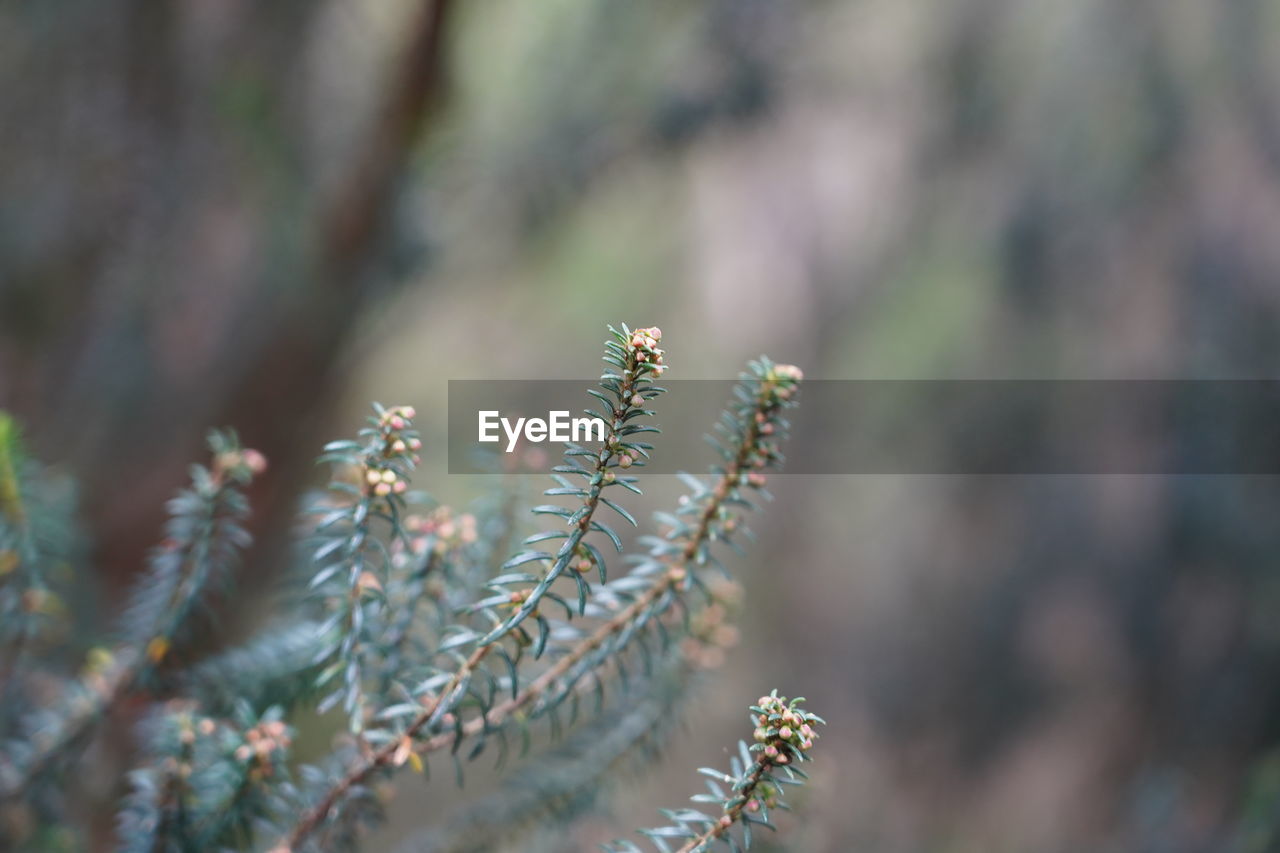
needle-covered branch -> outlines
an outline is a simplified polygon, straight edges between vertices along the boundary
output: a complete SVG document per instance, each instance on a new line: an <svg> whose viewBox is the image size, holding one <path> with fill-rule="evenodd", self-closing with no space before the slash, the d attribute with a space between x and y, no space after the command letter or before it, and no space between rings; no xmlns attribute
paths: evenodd
<svg viewBox="0 0 1280 853"><path fill-rule="evenodd" d="M265 459L256 451L241 448L234 434L214 432L209 439L214 458L210 467L193 466L191 485L170 501L166 537L151 557L149 569L136 586L120 628L121 641L114 651L100 650L91 657L84 674L53 707L36 713L29 719L25 735L4 745L9 755L0 754L0 799L20 795L26 783L56 761L68 757L95 723L124 696L153 680L154 673L171 655L174 648L189 637L198 609L210 591L227 583L250 536L242 525L249 512L243 489L255 475L265 469Z"/></svg>
<svg viewBox="0 0 1280 853"><path fill-rule="evenodd" d="M795 766L810 759L809 752L818 736L815 726L826 721L802 709L803 697L791 700L778 696L776 690L751 706L754 742L749 746L741 741L728 773L710 768L700 768L699 772L705 777L708 793L692 796L693 803L718 805L718 814L709 814L696 808L663 810L663 814L672 824L640 831L663 853L672 853L674 843L682 843L674 853L704 853L720 842L734 851L749 849L753 839L753 827L775 828L769 819L771 810L788 808L783 799L784 786L797 785L808 777ZM641 848L633 842L620 840L603 848L614 853L640 853Z"/></svg>

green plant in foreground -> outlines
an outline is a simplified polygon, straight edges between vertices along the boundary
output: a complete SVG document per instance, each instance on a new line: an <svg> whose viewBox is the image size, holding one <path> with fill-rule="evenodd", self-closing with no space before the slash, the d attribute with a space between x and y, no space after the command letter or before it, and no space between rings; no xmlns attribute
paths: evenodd
<svg viewBox="0 0 1280 853"><path fill-rule="evenodd" d="M795 765L806 760L817 734L813 724L826 722L799 707L804 698L788 700L775 691L752 706L755 741L750 747L739 741L739 754L731 759L731 773L726 773L710 768L700 768L699 772L707 778L708 793L693 796L693 802L719 805L719 814L710 815L696 809L664 810L663 815L674 822L670 825L641 831L664 853L671 853L672 848L668 840L684 840L677 853L701 853L719 841L734 850L750 847L753 825L773 828L769 820L769 810L788 808L782 800L783 785L796 785L806 776ZM637 853L642 849L632 842L619 840L606 849L620 853ZM734 827L741 825L741 842L733 833Z"/></svg>
<svg viewBox="0 0 1280 853"><path fill-rule="evenodd" d="M247 540L245 487L266 461L226 432L211 437L212 464L192 469L192 484L170 503L168 528L111 644L92 649L78 674L31 666L33 645L56 635L50 567L73 559L66 534L68 507L42 498L43 471L22 454L9 421L0 421L0 596L7 617L0 639L0 672L19 712L0 714L0 847L76 847L71 767L101 722L117 708L151 705L138 730L140 761L118 814L119 848L127 850L269 849L279 851L355 849L367 828L379 820L389 780L405 766L425 774L443 763L461 780L465 764L488 752L499 765L532 751L543 728L553 744L513 773L498 792L408 842L417 850L480 850L590 810L610 778L641 767L662 741L654 736L735 640L728 618L737 595L713 549L713 542L736 548L746 534L743 519L778 464L800 371L760 359L742 377L714 438L721 458L707 479L682 475L690 490L672 513L658 514L661 535L643 535L626 571L610 570L626 548L615 521L639 526L619 495L640 492L631 470L645 467L665 362L659 329L610 329L603 373L587 413L604 419L609 431L598 446L569 445L534 516L553 523L527 537L513 556L501 555L516 528L509 497L486 498L472 513L453 510L408 487L421 447L411 406L380 407L355 439L327 444L320 460L333 466L330 482L304 509L296 590L281 616L244 644L193 661L194 638L207 628L204 613L226 591ZM815 718L774 694L757 704L757 743L709 788L720 813L668 812L673 826L647 832L663 850L672 838L694 851L716 840L747 846L752 825L767 825L783 784L795 783L812 742ZM347 721L325 755L302 764L292 755L294 711L340 709Z"/></svg>

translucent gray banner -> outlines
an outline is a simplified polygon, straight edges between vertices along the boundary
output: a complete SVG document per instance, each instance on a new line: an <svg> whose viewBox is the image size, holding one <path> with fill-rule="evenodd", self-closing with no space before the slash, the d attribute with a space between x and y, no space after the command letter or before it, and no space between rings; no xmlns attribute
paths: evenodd
<svg viewBox="0 0 1280 853"><path fill-rule="evenodd" d="M791 436L783 446L788 474L1016 475L1021 474L1201 474L1280 475L1280 382L1269 380L805 380L801 386L799 408L793 410ZM585 393L590 381L454 380L449 382L448 472L468 475L506 470L545 471L562 460L558 438L569 438L586 408L600 404ZM661 435L644 436L655 446L648 466L633 473L669 473L704 470L716 457L703 438L711 430L735 383L725 380L674 380L661 383L669 391L652 404ZM577 437L589 448L600 444L586 439L588 423L579 421Z"/></svg>

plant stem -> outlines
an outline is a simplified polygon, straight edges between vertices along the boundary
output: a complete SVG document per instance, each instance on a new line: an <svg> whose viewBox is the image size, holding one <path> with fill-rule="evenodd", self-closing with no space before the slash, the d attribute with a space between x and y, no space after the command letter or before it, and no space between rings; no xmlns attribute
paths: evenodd
<svg viewBox="0 0 1280 853"><path fill-rule="evenodd" d="M706 845L727 833L740 819L743 811L751 801L755 790L767 773L776 764L768 759L762 758L756 761L747 777L746 782L738 791L736 804L723 810L722 819L701 835L689 841L676 852L678 853L693 853L707 849ZM723 822L723 817L728 817L730 822Z"/></svg>

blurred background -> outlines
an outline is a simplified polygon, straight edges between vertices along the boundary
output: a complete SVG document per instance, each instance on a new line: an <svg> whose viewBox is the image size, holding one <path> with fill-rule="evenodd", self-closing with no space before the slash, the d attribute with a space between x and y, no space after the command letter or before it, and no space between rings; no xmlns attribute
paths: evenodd
<svg viewBox="0 0 1280 853"><path fill-rule="evenodd" d="M257 493L259 543L241 586L247 600L281 571L281 531L323 439L352 432L372 399L418 407L427 444L420 483L443 501L463 504L491 483L446 473L443 430L447 379L593 378L606 322L662 326L673 378L727 378L762 351L817 378L1260 378L1274 375L1280 351L1280 4L1271 0L812 0L467 0L3 0L0 4L0 406L20 416L35 451L79 477L97 573L90 581L101 605L82 617L86 637L102 629L158 532L163 506L212 425L232 425L273 463ZM1258 851L1280 849L1280 482L1271 477L831 477L783 477L746 562L743 642L673 734L667 762L546 848L572 851L655 822L656 805L676 806L699 785L694 772L747 732L743 704L771 687L806 695L829 722L810 786L775 849L803 851ZM393 849L455 801L447 778L406 786L372 849ZM649 477L644 511L669 505L680 486L673 477ZM227 641L250 629L266 607L244 608Z"/></svg>

